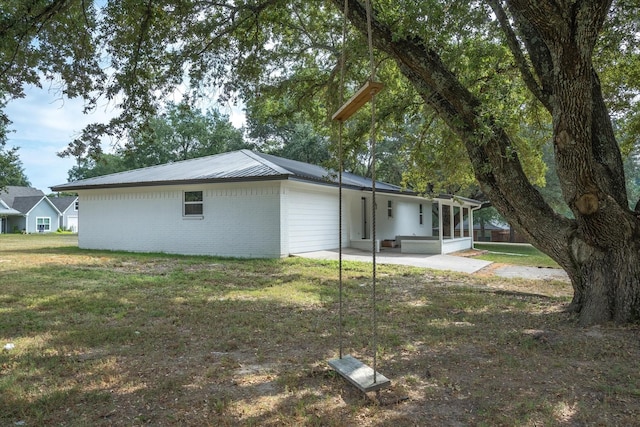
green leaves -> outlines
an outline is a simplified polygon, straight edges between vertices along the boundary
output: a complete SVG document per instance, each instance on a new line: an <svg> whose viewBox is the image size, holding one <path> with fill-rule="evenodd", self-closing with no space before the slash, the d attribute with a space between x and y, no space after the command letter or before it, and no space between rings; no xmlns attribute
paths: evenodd
<svg viewBox="0 0 640 427"><path fill-rule="evenodd" d="M10 149L5 149L5 142L0 140L0 192L6 186L10 185L15 186L29 186L30 183L24 172L18 153L19 147L14 147Z"/></svg>
<svg viewBox="0 0 640 427"><path fill-rule="evenodd" d="M148 151L157 162L172 157L149 149L148 140L174 141L175 148L164 148L178 157L218 151L225 144L214 142L204 129L219 120L215 117L194 117L170 106L164 114L166 103L186 97L192 101L244 102L251 136L265 148L287 153L286 144L293 144L289 153L308 151L317 143L318 149L308 158L323 159L336 150L337 130L328 118L340 105L340 92L346 100L370 75L366 36L349 23L346 40L342 40L343 11L328 2L311 3L303 0L259 0L199 2L188 0L127 0L96 2L85 0L5 0L0 16L0 92L7 98L23 96L23 84L40 84L42 78L51 80L54 88L71 97L85 97L88 110L107 101L122 113L108 124L92 125L66 151L75 157L100 156L102 136L106 133L117 139L132 136L125 150L129 153ZM474 137L480 145L498 127L512 138L503 156L519 160L530 182L543 186L545 170L540 148L551 138L550 117L526 86L494 14L485 2L446 0L374 0L374 19L391 30L391 41L416 40L433 52L480 104ZM416 90L386 53L375 51L377 77L385 83L385 89L377 98L377 130L381 178L422 188L467 189L475 178L468 170L468 154L459 137L444 128L428 101L429 93ZM634 2L619 0L614 3L593 57L616 125L623 154L633 153L640 143L637 137L640 126L638 99L638 26ZM366 174L372 165L368 150L370 116L366 108L345 125L344 140L348 168ZM226 129L227 148L245 146L232 129ZM346 51L345 84L340 86L340 57ZM515 32L529 65L536 58L528 58L521 34Z"/></svg>

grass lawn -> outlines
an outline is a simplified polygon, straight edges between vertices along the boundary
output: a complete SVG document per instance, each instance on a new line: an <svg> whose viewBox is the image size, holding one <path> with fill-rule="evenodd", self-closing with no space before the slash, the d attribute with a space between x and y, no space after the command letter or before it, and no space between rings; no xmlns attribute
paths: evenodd
<svg viewBox="0 0 640 427"><path fill-rule="evenodd" d="M558 264L548 256L532 246L525 244L519 244L484 242L485 243L474 242L474 248L487 251L487 253L477 256L476 258L495 262L496 263L501 263L528 266L556 268L560 268Z"/></svg>
<svg viewBox="0 0 640 427"><path fill-rule="evenodd" d="M391 266L379 266L378 370L392 380L392 388L382 391L378 402L368 398L328 368L326 361L338 355L338 323L337 262L293 258L274 260L240 260L79 250L74 236L0 235L0 349L0 405L0 425L131 426L415 426L528 426L635 425L640 417L640 328L607 325L582 330L563 309L572 294L567 283L500 279ZM371 365L370 264L345 262L344 350Z"/></svg>

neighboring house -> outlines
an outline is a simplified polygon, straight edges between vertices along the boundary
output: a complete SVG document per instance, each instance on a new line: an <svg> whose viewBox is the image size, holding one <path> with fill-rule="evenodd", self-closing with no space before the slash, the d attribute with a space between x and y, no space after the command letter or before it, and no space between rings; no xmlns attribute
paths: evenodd
<svg viewBox="0 0 640 427"><path fill-rule="evenodd" d="M481 242L495 242L518 243L528 243L525 237L520 234L516 230L511 228L509 224L498 220L494 220L492 221L485 221L484 223L474 224L474 241Z"/></svg>
<svg viewBox="0 0 640 427"><path fill-rule="evenodd" d="M56 207L60 214L58 226L59 228L77 233L78 231L79 220L78 216L79 202L77 196L60 196L58 197L49 197L49 199Z"/></svg>
<svg viewBox="0 0 640 427"><path fill-rule="evenodd" d="M79 234L80 248L211 255L239 257L283 257L291 254L337 248L341 239L343 247L372 249L372 197L371 180L349 173L343 174L343 228L339 237L339 208L337 175L322 167L246 150L232 152L82 180L54 186L52 191L76 191L82 204L82 230ZM478 201L450 196L427 199L394 185L376 182L376 240L385 241L383 246L399 246L403 252L424 253L447 253L472 247L472 228L465 229L459 238L454 231L454 222L472 222L472 209L480 205Z"/></svg>
<svg viewBox="0 0 640 427"><path fill-rule="evenodd" d="M57 230L60 213L53 203L48 199L42 191L34 188L14 186L8 186L2 191L0 191L0 215L2 219L0 226L0 232L5 233L19 232L30 233L35 233L54 232Z"/></svg>
<svg viewBox="0 0 640 427"><path fill-rule="evenodd" d="M498 222L494 223L493 221L484 221L481 223L474 224L474 240L480 242L488 242L492 241L492 237L494 233L501 233L505 231L508 233L509 225Z"/></svg>

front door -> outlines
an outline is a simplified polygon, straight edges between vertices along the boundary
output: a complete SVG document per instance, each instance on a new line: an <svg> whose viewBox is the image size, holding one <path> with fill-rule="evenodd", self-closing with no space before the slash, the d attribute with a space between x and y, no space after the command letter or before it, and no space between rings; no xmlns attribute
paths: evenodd
<svg viewBox="0 0 640 427"><path fill-rule="evenodd" d="M369 222L368 218L367 199L366 197L362 197L361 200L361 208L362 216L361 220L362 226L362 239L369 239L370 237Z"/></svg>

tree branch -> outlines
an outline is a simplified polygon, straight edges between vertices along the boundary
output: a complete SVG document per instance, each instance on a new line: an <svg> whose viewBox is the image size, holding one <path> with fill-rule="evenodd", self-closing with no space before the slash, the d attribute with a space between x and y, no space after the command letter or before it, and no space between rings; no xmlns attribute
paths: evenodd
<svg viewBox="0 0 640 427"><path fill-rule="evenodd" d="M526 85L536 98L550 111L552 110L549 87L543 84L539 84L531 70L530 65L520 47L520 44L514 30L512 28L507 15L499 0L488 0L489 5L491 6L505 35L507 43L512 53L513 57ZM534 43L529 37L527 45ZM544 76L548 73L538 73ZM547 79L540 79L544 82Z"/></svg>
<svg viewBox="0 0 640 427"><path fill-rule="evenodd" d="M511 140L504 130L496 125L492 118L483 116L480 102L456 77L444 64L437 53L427 47L423 40L415 38L409 39L399 39L393 35L391 29L373 17L374 45L391 56L422 97L461 138L465 145L476 176L484 192L517 229L527 235L533 244L542 248L566 268L571 268L571 262L566 251L566 242L575 225L572 221L556 214L527 179L517 155L511 148ZM356 28L366 35L366 11L358 0L349 0L349 19ZM336 7L340 8L342 0L333 0Z"/></svg>

